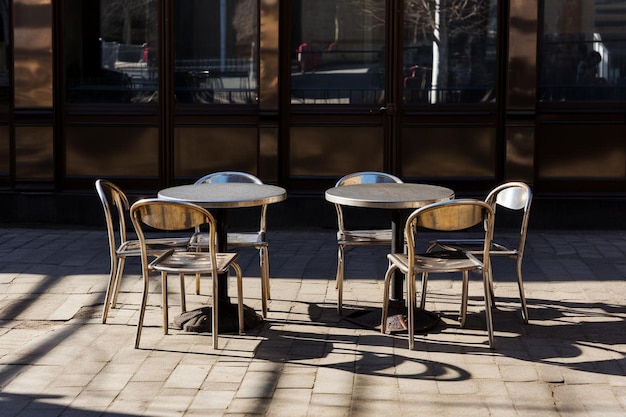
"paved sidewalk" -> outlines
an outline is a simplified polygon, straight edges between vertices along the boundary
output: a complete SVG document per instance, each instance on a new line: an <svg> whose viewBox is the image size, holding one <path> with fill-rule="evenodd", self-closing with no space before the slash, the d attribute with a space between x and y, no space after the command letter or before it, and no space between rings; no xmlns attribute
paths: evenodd
<svg viewBox="0 0 626 417"><path fill-rule="evenodd" d="M109 265L105 229L0 229L0 416L119 416L310 416L626 416L626 231L530 231L524 270L531 323L522 325L513 262L504 259L494 262L497 308L494 312L496 350L489 350L484 321L480 278L472 276L467 327L459 328L456 318L460 299L460 277L439 275L430 278L427 308L441 313L443 322L428 334L417 336L415 351L408 351L406 335L382 335L374 329L364 329L336 315L334 279L336 260L334 229L270 231L271 298L269 318L243 336L225 334L220 336L220 350L212 350L209 334L190 334L175 330L162 335L159 280L154 280L140 350L133 349L141 284L138 260L128 260L118 307L111 311L107 325L99 323ZM354 248L347 252L344 315L361 308L380 306L387 247ZM260 283L256 251L242 251L245 303L260 312ZM188 309L206 304L209 297L206 283L201 296L191 295L193 285L188 286ZM179 309L177 283L171 280L171 317Z"/></svg>

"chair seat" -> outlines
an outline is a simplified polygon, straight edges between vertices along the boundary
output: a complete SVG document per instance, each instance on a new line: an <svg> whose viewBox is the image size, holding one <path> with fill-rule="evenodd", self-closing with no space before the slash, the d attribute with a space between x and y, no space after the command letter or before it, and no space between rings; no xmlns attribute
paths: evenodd
<svg viewBox="0 0 626 417"><path fill-rule="evenodd" d="M146 242L149 256L156 256L173 248L179 248L182 250L186 250L190 240L187 236L186 238L174 238L152 239L147 239ZM139 256L141 253L140 241L136 240L129 240L120 245L117 250L118 255L134 256Z"/></svg>
<svg viewBox="0 0 626 417"><path fill-rule="evenodd" d="M189 274L204 273L210 273L212 270L212 263L211 254L207 252L180 252L172 251L156 259L150 263L149 268L157 271ZM217 264L217 273L223 273L227 272L230 266L239 255L235 253L215 253Z"/></svg>
<svg viewBox="0 0 626 417"><path fill-rule="evenodd" d="M264 241L260 233L251 232L249 233L228 233L227 236L228 247L253 247L257 248L262 247L267 247L268 243ZM195 233L192 237L189 243L189 248L208 248L208 238L206 233Z"/></svg>
<svg viewBox="0 0 626 417"><path fill-rule="evenodd" d="M467 255L463 252L449 251L434 252L423 254L416 254L414 258L415 260L415 269L420 273L424 272L428 273L433 272L454 272L468 270L466 271L482 268L482 263L478 259L471 255ZM394 253L396 254L388 254L389 261L397 266L405 274L408 270L408 264L409 260L407 254Z"/></svg>
<svg viewBox="0 0 626 417"><path fill-rule="evenodd" d="M371 230L346 230L337 233L337 239L339 244L348 245L362 245L379 244L381 245L390 244L392 239L392 234L391 229L383 229L377 230L373 229Z"/></svg>
<svg viewBox="0 0 626 417"><path fill-rule="evenodd" d="M436 241L432 242L443 249L448 250L454 250L466 252L474 254L479 254L483 252L484 241L480 239L452 240L454 239L441 239ZM518 250L509 248L493 241L490 248L490 255L518 256Z"/></svg>

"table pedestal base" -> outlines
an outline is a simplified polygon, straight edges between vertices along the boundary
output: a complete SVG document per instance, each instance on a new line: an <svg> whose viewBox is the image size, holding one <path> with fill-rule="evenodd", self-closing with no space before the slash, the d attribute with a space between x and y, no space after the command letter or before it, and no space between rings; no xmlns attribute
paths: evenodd
<svg viewBox="0 0 626 417"><path fill-rule="evenodd" d="M174 321L174 326L178 329L197 333L212 332L212 307L203 307L201 308L189 311L178 316ZM219 305L218 328L218 333L239 333L237 308L237 304ZM244 329L247 330L254 328L263 322L263 318L252 308L244 305Z"/></svg>
<svg viewBox="0 0 626 417"><path fill-rule="evenodd" d="M346 319L362 327L376 329L380 330L382 314L382 309L378 308L359 311L349 314ZM437 326L440 321L440 317L435 313L425 310L417 308L415 311L415 320L414 327L415 333L425 333ZM407 331L407 313L406 308L399 308L391 307L387 319L387 332L392 333L403 332Z"/></svg>

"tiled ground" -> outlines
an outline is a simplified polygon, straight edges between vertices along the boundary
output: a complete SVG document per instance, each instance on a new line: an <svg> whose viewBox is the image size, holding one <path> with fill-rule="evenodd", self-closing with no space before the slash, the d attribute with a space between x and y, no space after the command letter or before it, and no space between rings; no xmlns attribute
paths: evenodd
<svg viewBox="0 0 626 417"><path fill-rule="evenodd" d="M415 351L408 351L405 335L382 335L375 329L366 329L336 315L334 281L336 254L333 229L274 231L269 235L272 295L268 320L243 335L221 334L219 351L210 348L210 335L172 331L165 337L161 331L160 289L155 278L140 349L133 349L141 282L137 260L128 261L118 308L111 311L107 324L99 323L109 264L104 230L2 228L0 232L0 416L30 416L326 416L625 416L626 412L626 232L620 231L530 231L524 270L531 321L521 325L513 265L505 259L494 262L497 308L494 312L496 350L489 350L483 317L481 280L475 275L471 280L468 325L461 330L456 320L461 283L458 276L431 276L427 308L441 313L444 321L429 334L417 336ZM351 249L347 255L344 315L356 309L380 306L387 247ZM255 251L244 251L239 262L244 267L246 304L260 311L260 282ZM188 308L201 307L209 298L207 284L200 296L193 295L188 285ZM177 282L171 280L171 317L178 309Z"/></svg>

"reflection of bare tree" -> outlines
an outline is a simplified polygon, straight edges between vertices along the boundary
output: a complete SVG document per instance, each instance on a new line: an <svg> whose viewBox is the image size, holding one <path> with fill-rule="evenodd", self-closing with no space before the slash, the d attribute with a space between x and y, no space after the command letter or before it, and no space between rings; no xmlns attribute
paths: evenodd
<svg viewBox="0 0 626 417"><path fill-rule="evenodd" d="M100 4L101 16L101 37L107 40L114 40L121 43L132 44L142 44L151 41L152 30L156 25L158 12L155 0L101 0Z"/></svg>
<svg viewBox="0 0 626 417"><path fill-rule="evenodd" d="M236 32L237 43L241 45L251 45L256 42L257 36L256 29L257 31L257 0L240 0L236 6L233 21L233 26Z"/></svg>
<svg viewBox="0 0 626 417"><path fill-rule="evenodd" d="M488 30L490 14L497 0L406 0L404 11L404 25L405 43L409 45L431 44L433 56L433 86L445 87L448 79L449 44L453 43L458 46L457 55L464 55L471 60L471 44L481 37L484 41ZM378 0L352 0L372 16L372 21L382 25L385 21L385 3ZM406 62L410 65L415 63Z"/></svg>

